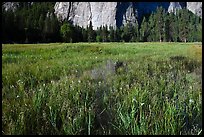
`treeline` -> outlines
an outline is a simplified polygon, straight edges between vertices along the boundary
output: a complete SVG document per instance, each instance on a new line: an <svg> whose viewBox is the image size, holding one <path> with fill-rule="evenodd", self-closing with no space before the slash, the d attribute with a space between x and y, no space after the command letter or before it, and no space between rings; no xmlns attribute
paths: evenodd
<svg viewBox="0 0 204 137"><path fill-rule="evenodd" d="M18 8L14 12L11 10L5 11L2 5L2 41L5 43L27 43L54 42L61 41L61 38L59 30L60 30L61 23L59 22L54 14L54 10L53 8L55 4L55 2L33 2L32 6L30 2L19 2Z"/></svg>
<svg viewBox="0 0 204 137"><path fill-rule="evenodd" d="M96 29L98 30L93 30L92 22L85 28L74 25L70 22L66 21L59 22L56 17L54 13L54 2L34 2L31 6L30 3L23 2L15 12L11 11L2 11L2 35L3 43L35 43L62 42L151 42L155 41L176 42L202 42L202 19L195 15L191 12L186 9L178 10L175 14L166 12L162 7L158 7L156 12L149 15L145 16L140 24L137 23L135 24L128 23L123 26L115 29L111 26L102 26Z"/></svg>

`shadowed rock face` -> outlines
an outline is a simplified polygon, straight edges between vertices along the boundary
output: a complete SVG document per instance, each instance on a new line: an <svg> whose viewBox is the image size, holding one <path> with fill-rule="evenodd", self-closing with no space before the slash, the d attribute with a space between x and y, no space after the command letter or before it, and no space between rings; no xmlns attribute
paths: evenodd
<svg viewBox="0 0 204 137"><path fill-rule="evenodd" d="M137 21L138 16L137 9L136 10L135 6L133 2L119 2L118 4L117 2L116 13L116 26L119 27L128 23L130 23L135 24Z"/></svg>
<svg viewBox="0 0 204 137"><path fill-rule="evenodd" d="M151 14L151 13L156 11L157 7L162 7L166 10L168 10L169 4L169 2L134 2L134 5L138 12L138 21L139 23L143 21L142 20L143 16L147 14Z"/></svg>

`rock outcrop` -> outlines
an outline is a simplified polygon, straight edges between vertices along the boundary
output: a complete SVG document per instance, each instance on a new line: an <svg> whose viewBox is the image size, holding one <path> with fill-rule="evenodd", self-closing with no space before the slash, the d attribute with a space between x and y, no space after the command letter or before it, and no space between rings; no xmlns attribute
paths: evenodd
<svg viewBox="0 0 204 137"><path fill-rule="evenodd" d="M5 11L11 10L14 11L16 10L18 6L18 2L6 2L2 3L2 9L3 7Z"/></svg>
<svg viewBox="0 0 204 137"><path fill-rule="evenodd" d="M57 2L54 8L56 16L61 20L68 20L73 23L84 27L85 28L89 25L90 21L92 21L93 29L97 29L97 27L108 25L106 26L112 26L115 28L116 26L120 26L123 24L130 23L135 24L137 20L137 12L135 8L134 7L132 2L120 2L122 3L114 2Z"/></svg>
<svg viewBox="0 0 204 137"><path fill-rule="evenodd" d="M187 2L187 9L194 13L195 14L202 18L202 2Z"/></svg>
<svg viewBox="0 0 204 137"><path fill-rule="evenodd" d="M2 2L2 9L4 9L6 11L10 10L14 12L20 7L24 4L20 2ZM27 3L27 6L30 6L34 3L32 2L24 2Z"/></svg>
<svg viewBox="0 0 204 137"><path fill-rule="evenodd" d="M137 11L133 5L133 3L130 3L128 6L128 7L123 15L122 24L124 24L124 25L128 23L130 23L134 25L137 21L138 14Z"/></svg>
<svg viewBox="0 0 204 137"><path fill-rule="evenodd" d="M182 8L179 2L170 2L169 9L168 7L168 12L172 12L176 14L176 11L182 9Z"/></svg>

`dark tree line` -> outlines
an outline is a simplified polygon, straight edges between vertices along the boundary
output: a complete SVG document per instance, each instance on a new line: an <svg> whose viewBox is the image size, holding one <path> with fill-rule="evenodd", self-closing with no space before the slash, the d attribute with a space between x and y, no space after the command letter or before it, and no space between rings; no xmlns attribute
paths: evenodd
<svg viewBox="0 0 204 137"><path fill-rule="evenodd" d="M56 17L53 13L54 11L53 6L54 8L54 3L50 2L35 2L31 5L30 3L26 2L19 2L18 8L16 9L14 13L12 10L6 11L2 8L2 41L6 43L25 43L46 42L51 42L60 41L61 37L59 33L59 30L60 26L61 26Z"/></svg>
<svg viewBox="0 0 204 137"><path fill-rule="evenodd" d="M129 23L124 25L119 28L115 28L112 26L107 26L107 25L98 27L97 30L93 30L92 22L85 28L74 25L70 22L66 21L59 22L56 17L54 13L54 2L34 2L31 6L30 3L22 2L18 8L15 12L11 11L6 11L2 8L2 43L36 43L59 42L150 42L154 41L167 42L191 42L202 41L202 19L192 13L186 9L183 9L176 12L176 14L166 12L162 7L158 7L156 12L144 17L141 23L136 22L135 24Z"/></svg>
<svg viewBox="0 0 204 137"><path fill-rule="evenodd" d="M140 38L139 41L163 41L170 42L168 41L175 42L189 42L202 41L202 19L192 13L186 9L179 10L175 13L177 14L165 12L164 8L159 7L155 13L151 14L148 18L144 17L139 30L140 34L139 33Z"/></svg>

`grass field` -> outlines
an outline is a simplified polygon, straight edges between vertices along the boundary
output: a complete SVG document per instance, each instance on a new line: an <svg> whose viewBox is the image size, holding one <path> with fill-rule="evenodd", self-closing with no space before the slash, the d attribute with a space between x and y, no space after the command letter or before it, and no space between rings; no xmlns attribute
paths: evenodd
<svg viewBox="0 0 204 137"><path fill-rule="evenodd" d="M51 44L2 44L2 134L59 134L131 134L137 135L174 134L202 134L202 47L201 43L104 43L53 43Z"/></svg>

